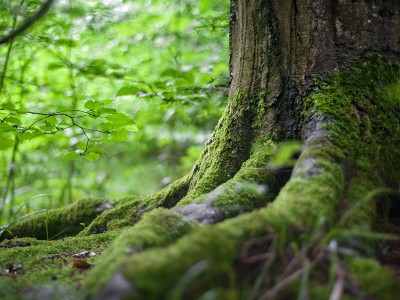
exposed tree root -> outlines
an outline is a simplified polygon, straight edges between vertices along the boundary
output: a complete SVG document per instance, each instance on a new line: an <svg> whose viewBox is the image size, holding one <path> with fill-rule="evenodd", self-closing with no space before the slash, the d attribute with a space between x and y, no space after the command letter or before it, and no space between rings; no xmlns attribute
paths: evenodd
<svg viewBox="0 0 400 300"><path fill-rule="evenodd" d="M235 125L231 133L228 121L223 119L211 142L191 174L157 194L140 199L127 199L113 203L114 207L99 214L96 210L107 202L91 201L85 209L78 205L62 211L43 214L17 224L9 231L20 236L49 237L47 226L54 226L50 234L57 234L64 221L74 229L68 234L77 234L79 223L92 221L76 238L81 239L99 232L113 233L126 227L115 241L96 263L83 282L89 294L96 299L121 299L125 297L136 299L182 299L213 295L217 299L263 298L267 299L287 295L290 299L299 292L304 295L320 292L327 297L339 298L344 294L356 297L397 291L399 282L390 271L374 260L361 257L366 254L371 255L370 238L383 237L370 233L379 206L382 211L393 211L394 201L388 197L396 193L400 176L397 169L400 159L399 99L390 99L381 91L399 77L399 65L385 62L373 57L366 63L356 66L351 72L334 74L329 84L321 83L321 91L310 95L306 101L302 134L303 148L294 168L272 168L270 161L275 152L274 134L256 133L260 136L231 140L238 134L242 135L255 126L254 119L248 119L259 107L259 102L242 94L235 98L226 113ZM380 289L370 289L367 282L381 273L385 281ZM238 142L234 165L229 165L229 154ZM313 292L306 289L309 284L315 284ZM244 104L248 104L246 109L234 112Z"/></svg>
<svg viewBox="0 0 400 300"><path fill-rule="evenodd" d="M207 261L211 269L203 270L193 282L202 281L200 292L211 288L223 287L229 289L235 273L232 267L239 257L240 252L245 242L252 238L274 232L278 233L292 228L306 228L310 220L316 220L324 215L331 222L344 190L344 172L340 165L341 151L325 141L325 137L318 136L318 141L310 136L303 152L295 169L296 173L280 192L277 198L271 204L264 208L223 222L212 226L198 228L169 247L165 248L158 248L131 256L126 256L123 260L119 254L119 264L112 264L116 270L108 280L115 281L115 276L131 283L130 296L140 295L147 299L161 299L167 291L173 294L176 289L180 289L179 284L182 277L201 261ZM105 283L96 275L88 278L87 285L94 293ZM187 288L193 293L195 288L189 282ZM97 297L107 294L103 288ZM113 248L125 247L117 243ZM263 160L263 165L267 166L267 161ZM174 261L180 262L176 264L170 263ZM228 193L230 199L235 199ZM239 205L241 198L239 192ZM205 273L207 278L202 278ZM153 282L158 282L156 287ZM98 270L103 269L100 265ZM312 162L309 161L312 156Z"/></svg>

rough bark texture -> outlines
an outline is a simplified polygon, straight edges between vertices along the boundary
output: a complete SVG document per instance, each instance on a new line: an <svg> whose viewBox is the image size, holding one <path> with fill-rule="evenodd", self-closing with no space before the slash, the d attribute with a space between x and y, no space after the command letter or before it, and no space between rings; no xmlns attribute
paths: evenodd
<svg viewBox="0 0 400 300"><path fill-rule="evenodd" d="M97 217L76 237L67 238L66 246L56 242L28 241L33 245L19 251L25 254L55 246L59 253L67 251L69 243L76 241L77 246L90 245L94 233L100 233L98 247L105 251L84 279L84 291L96 299L121 299L125 297L141 299L186 299L190 298L217 299L293 299L299 293L323 299L337 299L343 294L358 299L369 296L385 300L398 291L399 279L377 261L365 257L365 243L357 236L355 227L376 225L377 206L391 218L399 216L398 207L400 144L400 69L397 61L400 55L400 2L385 0L231 0L231 81L227 108L206 148L190 174L159 193L140 199L124 199L115 202ZM6 233L43 238L43 228L59 227L64 222L75 229L65 234L76 233L81 215L85 223L96 216L97 202L92 202L85 211L72 218L58 212L47 217L40 215L16 225ZM304 146L294 166L277 167L270 163L279 142L300 139ZM17 251L0 249L4 254L0 264L8 264ZM379 283L373 281L378 274L383 277ZM118 235L111 247L106 243ZM7 266L10 273L14 272L14 267Z"/></svg>

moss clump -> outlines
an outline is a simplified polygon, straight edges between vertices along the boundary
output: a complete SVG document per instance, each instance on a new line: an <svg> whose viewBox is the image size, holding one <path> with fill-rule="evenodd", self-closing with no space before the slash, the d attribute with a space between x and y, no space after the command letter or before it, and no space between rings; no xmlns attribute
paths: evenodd
<svg viewBox="0 0 400 300"><path fill-rule="evenodd" d="M138 220L145 209L142 204L140 199L127 199L120 201L118 205L114 208L104 212L91 222L87 227L82 230L79 234L81 236L100 233L110 230L121 228L132 225Z"/></svg>
<svg viewBox="0 0 400 300"><path fill-rule="evenodd" d="M399 77L397 64L382 61L375 56L353 66L351 70L335 73L328 83L322 83L322 90L308 97L309 116L315 120L324 119L308 136L302 153L295 167L295 172L291 179L281 190L275 200L262 209L230 219L218 224L197 228L168 247L150 249L125 258L119 269L123 277L133 284L136 294L131 297L158 299L176 295L203 295L205 291L219 288L229 290L241 289L234 265L245 242L250 239L272 233L286 232L293 228L308 230L311 224L320 218L325 218L328 225L334 223L340 208L340 202L346 197L354 201L369 190L383 182L389 185L393 178L382 181L376 179L384 176L382 169L396 177L387 157L388 153L382 149L387 143L389 151L394 151L394 159L397 164L399 150L394 148L398 144L398 121L388 109L398 102L392 100L387 107L381 90ZM236 129L246 129L251 122L242 115L244 111L238 111L240 120L230 132L226 119L220 122L218 134L213 139L196 169L188 194L178 205L207 201L211 191L218 187L213 204L221 207L239 204L252 209L264 200L249 192L251 187L239 191L236 184L265 184L271 178L267 165L271 152L268 146L241 151L244 140L237 141L227 140L236 133ZM242 165L225 163L236 142L240 150L232 155ZM368 219L371 215L369 206L357 219ZM374 113L385 112L388 114L375 119ZM346 178L354 177L354 171L359 175L351 183ZM246 98L242 95L237 99L242 105ZM364 177L378 168L380 173ZM247 133L239 130L238 138ZM190 275L192 280L182 280ZM346 186L351 186L346 195ZM244 154L239 159L238 153Z"/></svg>
<svg viewBox="0 0 400 300"><path fill-rule="evenodd" d="M95 268L91 274L86 280L86 285L90 290L95 290L103 285L111 276L114 269L124 266L129 257L136 255L144 250L151 248L164 246L174 241L191 231L195 225L191 223L183 216L171 210L163 209L159 208L147 213L134 227L127 229L121 234L107 253L105 253L99 264Z"/></svg>
<svg viewBox="0 0 400 300"><path fill-rule="evenodd" d="M14 236L21 237L34 237L38 239L48 239L61 238L67 236L76 234L84 228L85 224L88 224L99 215L106 210L111 209L116 203L115 201L103 199L82 199L63 208L50 210L30 216L30 217L19 221L5 230L0 238L9 238Z"/></svg>
<svg viewBox="0 0 400 300"><path fill-rule="evenodd" d="M243 212L247 212L260 207L265 206L268 202L273 200L281 187L286 181L283 177L281 171L270 168L267 162L274 152L274 145L270 140L258 143L253 148L249 159L243 163L241 168L234 177L210 192L193 199L187 197L180 201L177 205L184 205L194 203L207 203L219 208L223 212L226 217L232 217Z"/></svg>
<svg viewBox="0 0 400 300"><path fill-rule="evenodd" d="M113 230L133 225L141 218L144 213L158 207L167 207L165 208L173 207L187 192L190 176L190 174L176 181L161 191L152 195L147 196L143 198L125 198L118 201L118 205L114 208L104 212L91 222L89 226L82 231L79 235L86 235L103 232L109 230Z"/></svg>
<svg viewBox="0 0 400 300"><path fill-rule="evenodd" d="M376 299L389 300L395 299L400 293L400 278L394 275L393 271L388 268L383 266L376 260L368 258L354 258L348 260L346 263L351 278L363 293Z"/></svg>
<svg viewBox="0 0 400 300"><path fill-rule="evenodd" d="M366 223L370 225L375 221L376 203L381 201L382 197L371 196L374 190L378 188L385 188L397 190L400 177L398 170L400 163L400 125L399 121L400 101L400 81L400 63L386 60L377 55L372 55L350 63L350 67L333 73L327 81L318 83L322 89L308 97L306 103L308 115L328 116L330 120L324 127L332 144L343 151L345 161L351 162L352 167L348 170L351 180L347 184L348 190L344 196L343 206L351 206L361 201L364 204L357 209L348 225Z"/></svg>
<svg viewBox="0 0 400 300"><path fill-rule="evenodd" d="M332 74L327 82L319 82L322 90L313 94L306 100L307 114L314 114L328 116L333 120L326 125L326 129L329 133L330 140L343 151L347 158L351 160L358 172L363 172L374 179L379 186L383 177L386 184L393 187L400 177L396 166L400 166L400 128L398 116L400 109L400 94L398 90L400 74L400 66L398 62L385 61L376 54L368 57L352 62L349 69L340 70Z"/></svg>
<svg viewBox="0 0 400 300"><path fill-rule="evenodd" d="M205 150L194 167L193 172L193 176L190 183L188 194L186 197L189 201L213 190L220 185L233 177L241 167L243 162L249 159L252 142L254 138L254 134L252 128L255 116L257 116L257 110L259 98L247 95L244 91L240 91L236 96L229 99L227 107L215 130L214 134L209 141Z"/></svg>
<svg viewBox="0 0 400 300"><path fill-rule="evenodd" d="M113 269L118 268L123 276L135 287L136 294L130 296L148 299L160 299L175 294L177 290L184 295L201 295L207 290L215 288L233 289L238 282L235 274L234 263L238 258L241 248L245 242L252 238L270 233L272 230L279 232L294 225L304 227L304 219L315 218L321 215L321 211L330 210L338 203L343 187L343 175L340 166L320 163L325 167L325 171L308 178L298 178L292 181L283 189L274 202L261 210L240 216L215 225L197 228L168 247L151 249L126 257L117 267L113 264ZM184 278L192 273L196 274L191 281L182 283ZM99 277L91 274L92 280L87 283L88 288L94 285L93 280ZM104 259L112 262L111 256L107 255ZM94 294L99 291L97 287L90 292ZM130 230L135 231L138 224Z"/></svg>
<svg viewBox="0 0 400 300"><path fill-rule="evenodd" d="M99 256L112 242L119 233L115 231L88 237L70 237L59 240L49 241L42 241L31 238L27 238L8 240L3 241L0 245L0 299L38 299L45 294L52 295L53 299L62 298L66 296L64 293L68 292L72 300L75 294L77 300L83 297L82 293L78 291L82 279L90 267L95 263ZM78 259L74 255L85 251L93 251L97 256L82 258L88 265L84 263L80 266L74 263Z"/></svg>

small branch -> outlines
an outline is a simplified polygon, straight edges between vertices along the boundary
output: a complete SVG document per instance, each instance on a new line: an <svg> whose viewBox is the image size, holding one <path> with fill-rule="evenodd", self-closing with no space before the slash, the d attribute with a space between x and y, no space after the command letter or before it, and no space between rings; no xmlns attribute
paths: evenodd
<svg viewBox="0 0 400 300"><path fill-rule="evenodd" d="M334 285L333 289L329 298L329 300L341 300L343 297L345 288L346 278L346 271L344 267L340 264L339 263L336 267L336 272L337 278Z"/></svg>
<svg viewBox="0 0 400 300"><path fill-rule="evenodd" d="M32 16L26 19L24 23L14 30L13 30L6 36L0 39L0 45L7 43L11 41L15 38L20 35L29 28L33 26L36 22L43 18L46 14L55 0L48 0L42 4L36 13Z"/></svg>

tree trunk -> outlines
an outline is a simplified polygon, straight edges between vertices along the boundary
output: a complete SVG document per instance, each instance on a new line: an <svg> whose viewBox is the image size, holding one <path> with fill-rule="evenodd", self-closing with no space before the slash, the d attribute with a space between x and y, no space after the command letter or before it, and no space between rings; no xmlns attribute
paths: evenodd
<svg viewBox="0 0 400 300"><path fill-rule="evenodd" d="M206 148L190 174L159 193L144 198L117 202L114 208L103 212L80 233L80 237L130 226L102 256L84 282L90 295L97 299L121 299L126 296L141 299L192 299L202 297L216 299L293 299L299 292L303 299L318 293L325 299L340 299L344 294L356 298L372 295L385 298L381 291L392 293L399 287L390 272L374 261L362 257L364 242L356 235L358 227L376 224L378 207L392 217L400 217L396 211L400 178L397 170L400 165L399 137L400 101L398 81L400 77L398 60L400 53L400 2L385 0L231 0L230 46L231 50L230 65L231 79L228 105ZM270 162L281 142L301 140L303 147L294 167L289 165L277 167ZM12 228L11 232L20 236L36 236L40 215ZM364 272L373 277L381 274L387 281L380 290L370 290ZM59 221L45 225L56 233L60 230ZM90 213L81 213L89 223L95 216ZM346 249L360 254L343 258ZM295 144L286 144L281 151L287 150ZM337 230L349 233L344 238Z"/></svg>

